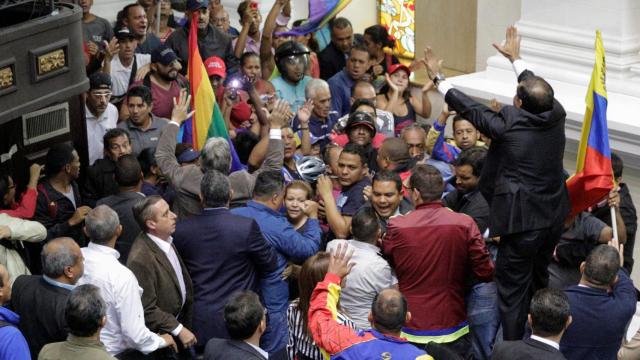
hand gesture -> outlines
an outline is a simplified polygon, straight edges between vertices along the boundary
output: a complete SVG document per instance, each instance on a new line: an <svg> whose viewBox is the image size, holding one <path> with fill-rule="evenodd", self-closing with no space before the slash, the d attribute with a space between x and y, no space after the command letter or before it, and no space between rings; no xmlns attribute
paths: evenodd
<svg viewBox="0 0 640 360"><path fill-rule="evenodd" d="M158 335L165 341L166 346L164 347L170 347L174 350L173 351L177 353L178 351L177 345L176 344L171 334L160 334L162 335Z"/></svg>
<svg viewBox="0 0 640 360"><path fill-rule="evenodd" d="M243 27L247 27L251 25L255 20L257 17L257 10L253 8L249 7L248 7L244 13L244 14L241 20L242 24Z"/></svg>
<svg viewBox="0 0 640 360"><path fill-rule="evenodd" d="M96 57L97 53L98 54L99 49L98 45L95 42L89 41L87 43L88 52L91 57Z"/></svg>
<svg viewBox="0 0 640 360"><path fill-rule="evenodd" d="M136 72L135 80L138 81L142 81L150 71L150 67L149 63L138 68Z"/></svg>
<svg viewBox="0 0 640 360"><path fill-rule="evenodd" d="M314 106L313 99L312 101L311 99L306 101L304 105L299 107L298 110L297 115L298 121L300 125L304 125L306 126L309 122L312 112Z"/></svg>
<svg viewBox="0 0 640 360"><path fill-rule="evenodd" d="M69 225L71 226L75 226L83 222L86 216L91 209L90 207L86 206L81 206L76 209L72 216L68 221Z"/></svg>
<svg viewBox="0 0 640 360"><path fill-rule="evenodd" d="M119 45L118 41L116 37L113 37L108 43L105 39L103 42L105 50L105 60L109 61L115 57L119 52Z"/></svg>
<svg viewBox="0 0 640 360"><path fill-rule="evenodd" d="M372 68L373 74L376 76L382 75L384 72L383 66L379 64L375 64L377 65L373 65Z"/></svg>
<svg viewBox="0 0 640 360"><path fill-rule="evenodd" d="M12 234L11 229L7 226L3 225L0 225L0 239L10 239Z"/></svg>
<svg viewBox="0 0 640 360"><path fill-rule="evenodd" d="M448 107L448 104L446 102L443 104L443 108L441 113L437 120L440 125L442 126L446 125L446 123L449 117L456 114L455 111L450 111Z"/></svg>
<svg viewBox="0 0 640 360"><path fill-rule="evenodd" d="M179 334L178 333L178 338L181 342L184 347L188 348L196 344L197 340L194 334L189 330L185 327L183 325L183 327Z"/></svg>
<svg viewBox="0 0 640 360"><path fill-rule="evenodd" d="M333 184L330 178L326 175L323 175L318 178L317 183L316 190L319 195L324 199L334 195L332 193L333 188Z"/></svg>
<svg viewBox="0 0 640 360"><path fill-rule="evenodd" d="M313 219L317 219L318 215L318 203L314 201L308 200L306 200L302 205L302 210L304 214Z"/></svg>
<svg viewBox="0 0 640 360"><path fill-rule="evenodd" d="M372 195L372 186L368 185L363 188L363 195L365 199L365 201L369 201L371 199Z"/></svg>
<svg viewBox="0 0 640 360"><path fill-rule="evenodd" d="M520 46L521 38L518 34L516 26L509 26L506 31L506 37L505 41L501 44L494 43L493 46L495 48L512 63L516 60L520 59Z"/></svg>
<svg viewBox="0 0 640 360"><path fill-rule="evenodd" d="M612 208L618 209L620 204L620 196L617 190L613 189L614 190L611 190L608 196L608 206Z"/></svg>
<svg viewBox="0 0 640 360"><path fill-rule="evenodd" d="M290 107L287 101L280 99L278 99L275 103L271 114L268 114L269 122L272 129L279 129L287 123L289 114L291 112ZM268 112L264 107L263 110Z"/></svg>
<svg viewBox="0 0 640 360"><path fill-rule="evenodd" d="M181 124L187 119L191 117L196 111L188 111L191 98L187 93L186 89L181 89L178 97L173 99L173 108L171 118L171 120Z"/></svg>
<svg viewBox="0 0 640 360"><path fill-rule="evenodd" d="M433 79L436 74L440 73L443 65L443 59L437 59L431 48L432 47L427 47L424 51L424 57L421 61L424 65L427 71L427 76L428 74L429 79Z"/></svg>
<svg viewBox="0 0 640 360"><path fill-rule="evenodd" d="M43 166L36 163L35 163L30 166L29 171L30 173L28 187L31 188L36 188L40 177Z"/></svg>
<svg viewBox="0 0 640 360"><path fill-rule="evenodd" d="M354 250L348 251L349 245L347 244L339 244L336 250L331 249L331 256L329 262L327 273L331 273L337 275L342 279L349 273L355 264L349 262L353 254Z"/></svg>
<svg viewBox="0 0 640 360"><path fill-rule="evenodd" d="M498 111L499 113L502 108L502 104L500 104L496 98L494 98L490 100L490 108L497 113Z"/></svg>
<svg viewBox="0 0 640 360"><path fill-rule="evenodd" d="M385 75L385 79L387 84L391 90L393 94L398 94L398 90L399 92L397 85L396 86L390 78L390 76L387 72Z"/></svg>

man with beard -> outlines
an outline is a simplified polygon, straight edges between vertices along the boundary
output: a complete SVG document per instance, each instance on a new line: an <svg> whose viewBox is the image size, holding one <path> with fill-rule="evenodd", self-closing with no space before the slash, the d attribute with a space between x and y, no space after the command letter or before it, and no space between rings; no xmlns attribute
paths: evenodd
<svg viewBox="0 0 640 360"><path fill-rule="evenodd" d="M155 35L148 31L148 21L146 12L143 6L137 3L133 3L124 7L121 14L122 25L128 27L131 32L137 36L138 40L138 45L136 49L136 53L149 54L157 47L161 45L160 39Z"/></svg>
<svg viewBox="0 0 640 360"><path fill-rule="evenodd" d="M142 80L136 81L132 84L132 88L142 85L150 90L153 101L153 105L149 110L153 109L153 115L163 118L170 118L173 110L173 99L178 97L182 88L186 88L187 80L179 72L182 67L175 52L164 45L161 45L151 53L151 60L150 71ZM121 110L120 116L121 120L127 119L130 115L130 111L127 98L124 98L124 105ZM137 154L145 147L139 148L134 147L134 152Z"/></svg>
<svg viewBox="0 0 640 360"><path fill-rule="evenodd" d="M338 112L339 117L349 113L351 102L352 89L356 82L361 79L369 69L370 65L370 56L365 46L361 44L356 44L350 49L348 58L345 69L337 73L328 80L329 85L333 96L332 101L332 109Z"/></svg>
<svg viewBox="0 0 640 360"><path fill-rule="evenodd" d="M225 61L228 75L237 72L238 60L234 55L230 37L216 27L209 23L210 12L208 6L208 0L188 0L185 15L187 22L184 27L176 29L165 42L166 46L174 50L180 59L182 64L182 74L186 73L189 55L188 36L191 22L194 14L197 14L198 28L198 47L202 58L206 59L213 56L217 56Z"/></svg>
<svg viewBox="0 0 640 360"><path fill-rule="evenodd" d="M109 103L111 95L111 77L107 74L99 72L93 74L89 77L90 87L86 95L85 112L89 158L89 164L93 164L97 159L101 159L104 155L103 148L103 137L108 129L116 127L118 119L118 112L115 106Z"/></svg>
<svg viewBox="0 0 640 360"><path fill-rule="evenodd" d="M277 68L281 75L273 79L272 83L276 91L278 98L285 100L290 104L291 110L294 114L305 102L305 89L307 84L312 78L305 74L310 62L309 56L310 52L305 46L295 41L287 41L279 46L275 53L275 60Z"/></svg>
<svg viewBox="0 0 640 360"><path fill-rule="evenodd" d="M321 79L313 79L306 85L305 92L305 96L307 100L313 101L313 106L312 113L307 126L302 126L296 117L293 122L293 131L310 131L311 135L320 143L320 151L323 152L327 144L331 142L330 137L331 132L336 122L335 114L331 114L331 94L328 83Z"/></svg>
<svg viewBox="0 0 640 360"><path fill-rule="evenodd" d="M127 92L126 107L128 108L129 116L127 120L118 124L118 128L127 130L131 138L131 146L133 154L136 156L145 148L155 148L157 144L162 129L168 122L168 120L157 116L151 112L152 106L152 94L150 89L145 86L135 86Z"/></svg>

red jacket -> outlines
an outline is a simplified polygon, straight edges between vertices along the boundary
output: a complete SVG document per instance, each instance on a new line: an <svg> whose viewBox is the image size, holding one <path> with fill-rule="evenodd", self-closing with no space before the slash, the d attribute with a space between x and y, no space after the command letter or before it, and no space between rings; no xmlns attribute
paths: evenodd
<svg viewBox="0 0 640 360"><path fill-rule="evenodd" d="M410 341L422 343L431 340L441 340L437 342L450 342L467 333L465 298L465 281L471 270L480 280L491 281L494 271L494 266L481 235L473 219L467 215L456 213L444 207L441 201L419 204L415 210L405 215L391 218L383 242L383 251L396 271L400 290L406 296L412 317L403 330L404 334Z"/></svg>

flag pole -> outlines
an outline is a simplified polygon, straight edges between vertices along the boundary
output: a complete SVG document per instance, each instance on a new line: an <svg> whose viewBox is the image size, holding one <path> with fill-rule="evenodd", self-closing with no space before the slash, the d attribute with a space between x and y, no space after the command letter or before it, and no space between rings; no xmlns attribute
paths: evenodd
<svg viewBox="0 0 640 360"><path fill-rule="evenodd" d="M613 232L613 238L617 241L619 240L618 235L617 223L616 218L616 211L615 207L611 207L610 205L611 224L611 225Z"/></svg>

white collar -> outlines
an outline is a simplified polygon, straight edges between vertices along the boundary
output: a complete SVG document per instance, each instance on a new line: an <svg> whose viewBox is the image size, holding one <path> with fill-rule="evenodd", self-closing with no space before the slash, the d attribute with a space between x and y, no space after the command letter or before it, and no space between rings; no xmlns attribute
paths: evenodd
<svg viewBox="0 0 640 360"><path fill-rule="evenodd" d="M97 122L101 122L106 119L106 116L105 115L108 109L108 106L106 110L99 116L97 116L92 113L86 104L85 105L85 116L87 120L95 121Z"/></svg>
<svg viewBox="0 0 640 360"><path fill-rule="evenodd" d="M173 240L171 236L166 241L159 238L151 234L147 233L145 234L166 254L170 252L172 241Z"/></svg>
<svg viewBox="0 0 640 360"><path fill-rule="evenodd" d="M560 348L559 344L551 340L537 336L532 334L530 338L537 341L541 342L553 347L558 350L560 350Z"/></svg>
<svg viewBox="0 0 640 360"><path fill-rule="evenodd" d="M116 258L117 259L120 257L120 253L116 250L115 249L108 246L97 244L93 242L90 242L87 246L87 248L89 248L98 252L105 254L110 255Z"/></svg>
<svg viewBox="0 0 640 360"><path fill-rule="evenodd" d="M269 355L268 352L267 352L259 347L246 341L244 342L249 345L254 349L259 352L259 353L265 357L265 359L268 359Z"/></svg>

